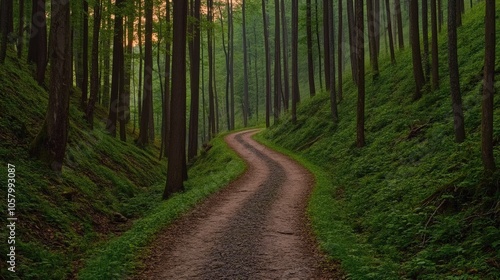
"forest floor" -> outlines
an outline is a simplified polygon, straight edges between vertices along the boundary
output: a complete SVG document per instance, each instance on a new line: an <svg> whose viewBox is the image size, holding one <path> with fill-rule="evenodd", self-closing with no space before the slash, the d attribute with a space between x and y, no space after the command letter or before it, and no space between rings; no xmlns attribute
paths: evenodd
<svg viewBox="0 0 500 280"><path fill-rule="evenodd" d="M293 160L258 143L251 138L258 130L254 130L231 134L224 139L247 163L247 170L242 176L220 192L212 196L192 211L164 230L152 244L148 253L142 261L145 265L136 275L136 279L223 279L342 279L343 275L338 264L329 262L318 250L310 229L306 213L307 202L314 183L313 175Z"/></svg>

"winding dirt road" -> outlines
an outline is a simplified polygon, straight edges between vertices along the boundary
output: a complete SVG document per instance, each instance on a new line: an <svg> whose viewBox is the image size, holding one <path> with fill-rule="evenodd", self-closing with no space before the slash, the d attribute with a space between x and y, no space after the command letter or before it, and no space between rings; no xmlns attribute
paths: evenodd
<svg viewBox="0 0 500 280"><path fill-rule="evenodd" d="M145 264L143 271L136 275L136 279L342 279L341 273L331 264L325 261L318 252L308 229L305 211L308 197L313 184L313 177L308 171L289 158L271 150L250 138L257 130L241 132L229 135L225 140L247 163L248 168L244 175L217 194L212 197L161 233L153 245L149 256L143 260Z"/></svg>

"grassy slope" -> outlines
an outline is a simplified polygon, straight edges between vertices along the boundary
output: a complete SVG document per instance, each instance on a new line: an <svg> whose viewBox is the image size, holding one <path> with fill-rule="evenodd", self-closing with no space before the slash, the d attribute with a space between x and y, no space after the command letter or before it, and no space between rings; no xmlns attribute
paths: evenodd
<svg viewBox="0 0 500 280"><path fill-rule="evenodd" d="M158 150L155 146L142 151L133 144L134 135L129 131L127 143L113 139L104 132L105 109L98 107L95 131L89 131L78 108L78 95L72 96L70 134L65 163L61 174L53 174L41 163L28 157L27 147L42 125L47 105L47 92L36 84L30 76L30 67L12 58L7 60L5 66L0 66L0 146L1 171L7 173L6 164L10 163L16 165L16 213L19 218L16 243L17 266L15 275L7 272L5 264L1 265L1 274L23 279L62 279L70 277L81 269L81 278L95 279L96 275L119 278L133 267L136 259L131 257L167 223L201 199L224 185L244 170L244 163L229 151L221 139L215 141L214 148L199 158L190 171L190 179L186 184L188 191L165 203L160 199L165 182L166 160L157 160ZM130 219L127 223L115 223L112 217L116 211ZM0 246L0 254L4 257L7 253L7 246ZM1 187L2 206L7 190ZM0 239L6 240L6 230L1 230ZM102 262L96 271L96 260ZM98 252L100 257L93 257ZM111 257L109 251L114 250Z"/></svg>
<svg viewBox="0 0 500 280"><path fill-rule="evenodd" d="M397 53L397 66L391 66L388 58L380 60L380 77L373 81L367 76L366 124L367 146L361 149L355 148L356 88L348 76L344 84L345 98L339 106L340 123L334 126L330 120L328 96L323 94L304 101L298 111L298 122L296 126L288 119L264 132L261 138L287 150L311 168L317 176L317 186L311 199L309 209L314 228L323 249L331 256L342 261L343 266L353 279L388 279L395 278L442 279L500 279L500 199L497 174L490 180L483 179L480 148L482 69L484 58L484 3L480 3L465 15L463 27L459 29L459 59L467 138L463 144L454 144L453 123L449 93L446 34L440 35L441 90L425 93L421 100L411 101L414 90L410 50ZM495 99L495 142L500 141L500 99ZM500 74L500 44L497 44L497 63L496 72ZM500 75L497 74L496 90L500 93ZM500 159L500 146L495 147L496 160ZM417 133L410 135L410 130L421 127Z"/></svg>

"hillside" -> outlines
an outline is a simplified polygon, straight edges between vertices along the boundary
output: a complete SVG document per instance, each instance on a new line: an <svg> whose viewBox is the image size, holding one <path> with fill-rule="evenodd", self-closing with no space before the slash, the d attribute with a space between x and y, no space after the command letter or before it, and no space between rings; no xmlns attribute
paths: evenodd
<svg viewBox="0 0 500 280"><path fill-rule="evenodd" d="M303 101L298 110L298 122L294 125L288 117L262 134L262 140L295 155L315 171L318 185L309 203L309 213L322 248L333 258L341 260L342 266L353 279L500 279L500 172L489 178L483 176L480 145L481 99L484 52L484 2L480 2L465 14L463 26L458 29L459 62L467 139L462 145L454 142L453 119L449 90L446 28L439 36L441 88L433 92L428 87L420 100L413 101L414 84L410 48L397 53L397 65L391 67L388 55L380 61L380 78L373 80L368 70L366 92L366 148L355 148L357 89L348 73L344 83L344 99L339 105L339 125L332 124L328 96L324 93ZM500 101L497 95L495 99L495 158L500 160ZM500 44L497 44L496 75L496 92L500 92Z"/></svg>
<svg viewBox="0 0 500 280"><path fill-rule="evenodd" d="M135 134L129 129L126 143L113 138L104 132L104 121L107 109L99 106L96 113L95 129L90 131L78 106L80 98L77 89L71 94L69 143L62 173L53 173L44 164L29 157L27 150L30 143L42 125L47 107L48 93L35 82L31 75L32 69L27 64L14 58L14 53L9 53L10 57L0 69L0 158L5 173L8 163L16 166L16 198L15 213L18 220L16 230L16 274L7 273L3 260L0 274L13 276L17 279L63 279L73 277L101 249L105 250L110 242L118 240L126 232L133 232L139 223L142 229L140 242L127 240L123 254L114 253L122 265L120 274L130 270L135 264L137 257L130 258L125 260L125 256L137 256L136 252L146 245L156 232L191 207L198 201L227 183L245 169L242 163L234 154L228 152L221 139L217 138L211 151L200 156L191 168L190 179L186 184L188 191L167 203L161 200L166 175L166 160L158 161L158 144L143 150L134 145ZM7 254L7 246L1 246L0 253L3 259ZM1 230L0 235L1 240L7 240L7 230ZM6 188L1 189L2 202L7 198ZM108 267L115 278L120 272L112 267Z"/></svg>

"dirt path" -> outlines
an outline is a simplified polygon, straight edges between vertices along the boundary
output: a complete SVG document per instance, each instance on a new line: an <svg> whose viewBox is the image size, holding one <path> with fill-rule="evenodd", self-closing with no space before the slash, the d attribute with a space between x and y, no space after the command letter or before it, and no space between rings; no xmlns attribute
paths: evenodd
<svg viewBox="0 0 500 280"><path fill-rule="evenodd" d="M341 274L320 256L308 231L305 211L308 195L313 184L313 177L307 170L285 156L271 150L250 138L257 131L245 131L226 136L226 142L249 164L246 173L221 192L213 196L197 208L165 230L153 244L150 255L144 261L146 267L135 277L139 279L339 279Z"/></svg>

